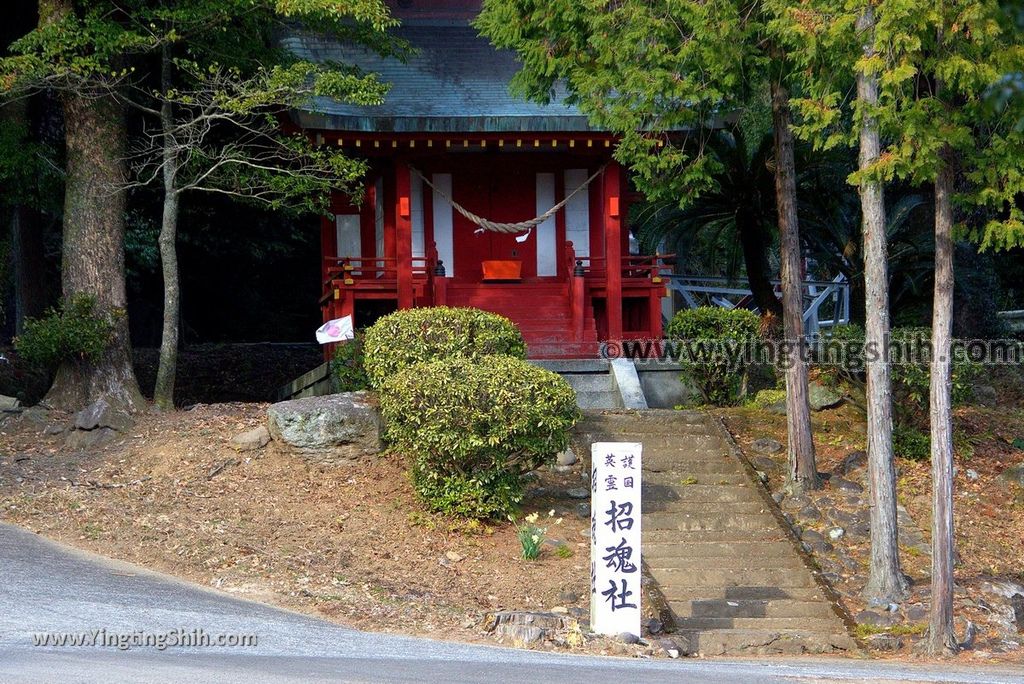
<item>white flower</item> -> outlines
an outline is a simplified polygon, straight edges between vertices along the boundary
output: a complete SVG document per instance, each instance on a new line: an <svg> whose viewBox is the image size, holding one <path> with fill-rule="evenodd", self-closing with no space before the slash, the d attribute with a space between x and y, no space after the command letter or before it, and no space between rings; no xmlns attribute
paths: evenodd
<svg viewBox="0 0 1024 684"><path fill-rule="evenodd" d="M534 512L524 518L525 521L532 524L537 522L538 518L538 513Z"/></svg>
<svg viewBox="0 0 1024 684"><path fill-rule="evenodd" d="M549 517L554 517L555 513L555 510L553 509L549 511Z"/></svg>
<svg viewBox="0 0 1024 684"><path fill-rule="evenodd" d="M537 535L533 535L532 537L532 541L535 543L539 543L540 541L540 537Z"/></svg>

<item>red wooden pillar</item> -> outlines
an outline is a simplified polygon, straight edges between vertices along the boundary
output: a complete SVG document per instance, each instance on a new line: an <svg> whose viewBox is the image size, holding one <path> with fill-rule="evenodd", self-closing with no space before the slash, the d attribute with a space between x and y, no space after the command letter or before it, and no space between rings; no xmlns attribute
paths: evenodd
<svg viewBox="0 0 1024 684"><path fill-rule="evenodd" d="M662 297L664 294L664 286L662 285L658 288L652 289L649 298L649 333L652 339L660 340L663 336L662 315Z"/></svg>
<svg viewBox="0 0 1024 684"><path fill-rule="evenodd" d="M622 222L620 214L621 180L621 166L613 159L604 170L602 188L602 203L607 271L606 281L607 285L607 298L606 303L608 327L608 339L613 340L621 340L623 331L622 282Z"/></svg>
<svg viewBox="0 0 1024 684"><path fill-rule="evenodd" d="M327 279L329 266L336 265L328 261L328 258L337 256L337 245L335 224L331 216L324 215L321 219L321 286Z"/></svg>
<svg viewBox="0 0 1024 684"><path fill-rule="evenodd" d="M397 275L397 287L398 309L404 309L413 307L413 295L411 201L411 174L409 165L399 160L395 166L395 183L396 193L395 216L395 252Z"/></svg>

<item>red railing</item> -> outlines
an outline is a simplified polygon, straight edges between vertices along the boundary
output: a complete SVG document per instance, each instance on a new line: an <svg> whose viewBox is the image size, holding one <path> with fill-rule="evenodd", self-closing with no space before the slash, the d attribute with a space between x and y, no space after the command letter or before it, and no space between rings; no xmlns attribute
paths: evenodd
<svg viewBox="0 0 1024 684"><path fill-rule="evenodd" d="M666 266L664 259L675 258L673 254L657 254L653 255L626 255L622 257L621 264L622 278L627 279L647 279L655 282L659 282L661 272ZM587 277L598 279L606 277L607 273L607 261L606 257L588 256L574 256L571 263L582 267Z"/></svg>

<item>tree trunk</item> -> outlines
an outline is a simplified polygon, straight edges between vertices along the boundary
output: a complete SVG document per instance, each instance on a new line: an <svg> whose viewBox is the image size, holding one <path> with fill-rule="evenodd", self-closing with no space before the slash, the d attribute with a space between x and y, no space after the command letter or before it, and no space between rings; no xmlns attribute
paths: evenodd
<svg viewBox="0 0 1024 684"><path fill-rule="evenodd" d="M180 292L176 240L180 196L176 186L178 166L177 153L172 135L174 120L172 105L165 101L161 107L161 123L162 127L164 200L162 222L158 241L161 258L164 296L162 336L159 363L154 392L154 402L159 409L173 409L180 320ZM172 65L169 49L165 47L162 54L162 86L165 93L172 88Z"/></svg>
<svg viewBox="0 0 1024 684"><path fill-rule="evenodd" d="M788 435L789 487L793 492L819 487L810 419L806 342L803 331L802 310L802 276L799 231L797 216L794 147L790 123L790 109L787 89L778 80L772 79L771 92L776 164L775 178L781 251L781 269L784 342L789 353L784 360L786 381L786 406Z"/></svg>
<svg viewBox="0 0 1024 684"><path fill-rule="evenodd" d="M899 561L896 485L892 436L892 413L889 343L889 281L887 259L886 217L882 182L863 179L859 187L863 227L865 299L865 348L879 353L866 355L867 440L871 550L868 580L864 590L864 598L883 603L898 602L905 598L908 586ZM878 104L878 78L864 73L857 73L857 95L862 112L860 135L859 165L862 172L874 165L880 156L880 137L877 122L870 111ZM865 57L874 55L874 14L868 5L858 19L857 28L862 37Z"/></svg>
<svg viewBox="0 0 1024 684"><path fill-rule="evenodd" d="M66 133L67 165L62 263L62 289L65 300L79 293L95 298L98 313L110 316L114 323L114 332L109 346L98 362L68 361L61 365L45 401L52 407L73 411L101 398L116 407L132 412L142 409L145 404L138 387L132 365L127 315L123 248L125 196L120 188L124 183L123 162L126 129L122 110L114 98L101 92L65 95L63 103Z"/></svg>
<svg viewBox="0 0 1024 684"><path fill-rule="evenodd" d="M935 184L935 269L932 332L932 353L930 385L930 416L933 495L931 600L928 648L931 654L951 654L959 650L953 624L954 547L953 500L953 450L951 400L951 345L954 277L952 229L953 225L952 195L954 190L950 148L943 149L943 160Z"/></svg>
<svg viewBox="0 0 1024 684"><path fill-rule="evenodd" d="M767 256L767 243L761 225L746 211L740 210L737 216L737 224L745 265L748 283L755 303L763 314L770 313L782 317L782 305L775 293L770 277Z"/></svg>

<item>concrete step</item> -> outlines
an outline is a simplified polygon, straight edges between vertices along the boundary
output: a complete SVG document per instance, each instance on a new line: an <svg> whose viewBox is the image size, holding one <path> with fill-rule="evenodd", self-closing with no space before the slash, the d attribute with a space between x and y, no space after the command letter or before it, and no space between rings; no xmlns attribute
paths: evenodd
<svg viewBox="0 0 1024 684"><path fill-rule="evenodd" d="M645 531L674 530L696 531L701 530L741 530L755 532L770 532L778 529L778 522L770 515L759 513L707 513L703 514L656 512L652 513L644 513L642 525Z"/></svg>
<svg viewBox="0 0 1024 684"><path fill-rule="evenodd" d="M730 655L760 655L783 654L790 655L850 652L857 650L856 642L848 635L838 630L827 633L815 633L807 630L793 629L766 630L761 629L730 629L726 630L685 630L672 635L686 655L699 654L707 656Z"/></svg>
<svg viewBox="0 0 1024 684"><path fill-rule="evenodd" d="M819 601L787 599L752 600L712 599L708 600L679 601L670 603L669 607L676 618L717 618L721 619L736 618L810 618L837 619L836 615L829 604Z"/></svg>
<svg viewBox="0 0 1024 684"><path fill-rule="evenodd" d="M607 390L609 391L593 391L577 392L577 405L581 408L615 408L623 406L621 396L617 391Z"/></svg>
<svg viewBox="0 0 1024 684"><path fill-rule="evenodd" d="M650 425L641 420L634 420L627 418L623 418L612 421L600 420L588 420L583 423L583 427L598 432L628 435L640 435L653 439L666 439L689 435L710 435L719 436L704 421L696 422L682 422L667 429L662 426Z"/></svg>
<svg viewBox="0 0 1024 684"><path fill-rule="evenodd" d="M644 472L673 474L686 473L690 474L697 473L729 473L746 475L740 464L734 460L719 459L715 460L689 458L685 459L675 459L667 458L660 454L649 457L645 454L643 460L643 468Z"/></svg>
<svg viewBox="0 0 1024 684"><path fill-rule="evenodd" d="M683 545L673 542L652 542L644 535L643 553L645 557L698 559L702 558L713 559L725 557L741 558L756 555L766 558L795 558L793 543L789 540L770 542L755 540L732 542L715 541L703 542L693 542Z"/></svg>
<svg viewBox="0 0 1024 684"><path fill-rule="evenodd" d="M767 542L781 542L790 539L779 529L767 533L748 530L731 529L727 530L660 530L642 529L643 543L672 543L684 545L705 542L716 542L729 543L744 542L748 543L763 540Z"/></svg>
<svg viewBox="0 0 1024 684"><path fill-rule="evenodd" d="M740 483L735 485L723 485L700 483L684 485L677 483L667 483L644 481L642 490L645 504L649 501L662 500L687 504L710 503L716 504L721 503L763 501L759 494L749 482Z"/></svg>
<svg viewBox="0 0 1024 684"><path fill-rule="evenodd" d="M696 432L692 434L658 435L651 435L637 431L631 432L617 431L613 433L615 441L634 441L643 442L646 450L653 452L664 452L668 454L676 453L680 451L691 451L714 450L708 453L719 455L726 453L723 440L717 435Z"/></svg>
<svg viewBox="0 0 1024 684"><path fill-rule="evenodd" d="M643 513L668 513L690 517L723 513L728 513L732 515L739 513L768 513L768 506L763 502L753 499L749 501L726 501L692 502L684 503L652 497L650 501L644 501Z"/></svg>
<svg viewBox="0 0 1024 684"><path fill-rule="evenodd" d="M691 602L730 601L736 602L749 601L775 601L784 600L808 602L821 602L826 605L824 594L818 585L781 587L777 586L693 586L683 583L669 587L661 586L662 593L669 604Z"/></svg>
<svg viewBox="0 0 1024 684"><path fill-rule="evenodd" d="M643 549L643 556L651 567L682 570L703 571L709 568L725 570L767 570L778 569L797 570L806 569L803 559L791 550L789 555L753 555L745 558L734 556L721 556L717 557L701 556L688 557L663 555L648 549Z"/></svg>
<svg viewBox="0 0 1024 684"><path fill-rule="evenodd" d="M574 374L565 374L561 376L578 392L599 391L612 391L615 389L612 375L610 373L590 374Z"/></svg>
<svg viewBox="0 0 1024 684"><path fill-rule="evenodd" d="M752 629L775 630L795 630L826 633L843 629L843 624L834 616L819 617L706 617L680 618L676 620L676 627L677 631L700 630Z"/></svg>
<svg viewBox="0 0 1024 684"><path fill-rule="evenodd" d="M632 412L608 412L596 414L587 414L584 420L612 427L625 425L632 426L643 425L644 429L653 432L677 430L681 425L711 425L709 416L701 411L695 411L659 409L651 409L642 413Z"/></svg>
<svg viewBox="0 0 1024 684"><path fill-rule="evenodd" d="M604 373L606 374L610 372L610 361L602 359L567 359L563 360L541 360L533 361L534 364L556 373Z"/></svg>
<svg viewBox="0 0 1024 684"><path fill-rule="evenodd" d="M784 590L796 588L813 588L817 586L809 571L804 568L797 569L777 568L747 570L743 569L723 569L709 568L700 573L695 573L689 568L667 568L650 566L651 574L663 589L682 582L692 587L721 587L727 589L731 587L776 587ZM666 595L666 599L673 600L673 596Z"/></svg>
<svg viewBox="0 0 1024 684"><path fill-rule="evenodd" d="M735 486L749 482L748 476L744 473L701 473L681 469L674 472L651 472L645 475L646 481L652 485L685 486L706 485Z"/></svg>

